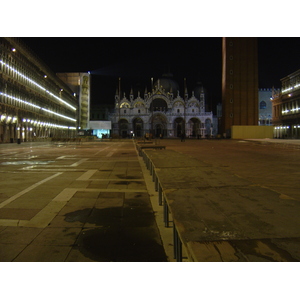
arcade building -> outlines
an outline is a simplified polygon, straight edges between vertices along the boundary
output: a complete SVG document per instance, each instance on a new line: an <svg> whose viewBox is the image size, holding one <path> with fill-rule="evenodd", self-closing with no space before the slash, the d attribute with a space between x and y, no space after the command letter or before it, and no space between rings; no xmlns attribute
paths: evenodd
<svg viewBox="0 0 300 300"><path fill-rule="evenodd" d="M186 87L184 87L184 95L180 97L179 87L178 83L173 80L172 74L164 74L164 75L153 84L153 79L151 85L152 89L149 93L146 86L143 94L139 91L130 91L129 98L126 97L125 92L121 97L121 92L120 83L115 95L115 107L114 112L110 114L109 118L112 123L112 136L131 137L139 138L146 137L174 138L181 137L183 133L187 137L201 138L213 136L213 112L206 112L206 92L201 83L199 81L189 97L189 95Z"/></svg>
<svg viewBox="0 0 300 300"><path fill-rule="evenodd" d="M32 141L45 138L56 137L70 138L77 135L79 106L77 97L68 86L55 75L30 49L17 38L0 38L0 142L11 142Z"/></svg>
<svg viewBox="0 0 300 300"><path fill-rule="evenodd" d="M281 79L282 89L281 87L281 92L277 91L273 91L272 100L272 111L274 130L274 138L291 138L300 139L300 69Z"/></svg>

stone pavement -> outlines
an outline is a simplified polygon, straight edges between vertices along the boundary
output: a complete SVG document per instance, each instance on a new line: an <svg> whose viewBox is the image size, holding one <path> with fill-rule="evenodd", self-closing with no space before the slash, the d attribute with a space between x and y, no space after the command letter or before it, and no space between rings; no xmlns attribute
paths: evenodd
<svg viewBox="0 0 300 300"><path fill-rule="evenodd" d="M132 139L118 141L101 141L85 143L79 145L42 143L0 144L0 261L174 261L172 254L172 230L163 228L162 207L158 205L153 182L142 160L137 154ZM299 201L298 179L300 162L300 140L187 140L181 143L179 139L157 140L157 142L184 155L188 155L222 170L248 181L254 185L279 193L282 200Z"/></svg>
<svg viewBox="0 0 300 300"><path fill-rule="evenodd" d="M132 140L118 142L85 142L80 145L69 143L40 143L0 144L0 261L29 262L93 262L98 261L139 262L156 261L163 262L168 260L162 244L140 162Z"/></svg>

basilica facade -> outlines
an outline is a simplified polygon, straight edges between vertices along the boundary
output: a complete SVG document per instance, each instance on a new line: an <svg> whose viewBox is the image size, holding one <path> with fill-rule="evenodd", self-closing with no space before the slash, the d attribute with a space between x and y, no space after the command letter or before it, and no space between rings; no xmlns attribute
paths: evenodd
<svg viewBox="0 0 300 300"><path fill-rule="evenodd" d="M173 79L171 74L166 74L151 85L152 91L148 93L146 87L142 96L140 91L134 92L132 88L128 99L124 93L121 97L120 87L117 89L115 97L115 107L114 112L110 114L109 118L112 123L112 136L130 137L134 137L138 138L147 137L173 138L180 137L184 134L187 137L201 138L212 136L213 130L213 113L205 111L206 91L199 82L189 97L189 95L186 87L183 94L183 98L180 94L179 86Z"/></svg>

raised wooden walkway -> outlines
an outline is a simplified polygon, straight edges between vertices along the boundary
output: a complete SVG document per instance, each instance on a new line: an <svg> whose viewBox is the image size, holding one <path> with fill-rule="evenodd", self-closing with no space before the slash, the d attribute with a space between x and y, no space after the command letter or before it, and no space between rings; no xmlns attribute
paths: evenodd
<svg viewBox="0 0 300 300"><path fill-rule="evenodd" d="M300 261L300 247L300 203L283 195L262 186L253 185L248 181L196 159L171 150L158 151L154 149L141 149L141 154L147 167L151 174L157 191L159 204L164 206L164 217L165 227L173 227L174 239L174 258L178 261L186 260L192 261Z"/></svg>

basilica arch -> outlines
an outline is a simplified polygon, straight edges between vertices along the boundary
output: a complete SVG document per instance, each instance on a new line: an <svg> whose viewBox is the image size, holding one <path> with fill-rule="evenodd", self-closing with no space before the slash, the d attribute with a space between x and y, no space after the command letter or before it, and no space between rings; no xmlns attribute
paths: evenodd
<svg viewBox="0 0 300 300"><path fill-rule="evenodd" d="M119 122L119 135L123 138L125 138L129 136L129 124L127 120L125 119L120 119Z"/></svg>
<svg viewBox="0 0 300 300"><path fill-rule="evenodd" d="M173 106L172 107L172 111L174 114L178 114L182 113L183 115L185 108L185 104L183 100L184 99L180 99L178 100L174 100Z"/></svg>
<svg viewBox="0 0 300 300"><path fill-rule="evenodd" d="M120 108L130 108L130 104L127 100L123 100L121 104L120 103Z"/></svg>
<svg viewBox="0 0 300 300"><path fill-rule="evenodd" d="M185 126L184 122L185 124L184 118L180 117L178 117L174 120L173 124L174 136L176 137L180 137L183 132L185 127Z"/></svg>
<svg viewBox="0 0 300 300"><path fill-rule="evenodd" d="M150 107L150 111L152 112L157 111L161 111L165 112L168 111L169 102L167 98L163 95L156 95L151 98Z"/></svg>
<svg viewBox="0 0 300 300"><path fill-rule="evenodd" d="M168 122L166 116L162 113L157 112L153 114L150 119L151 130L150 131L154 137L166 137L167 135L167 126Z"/></svg>
<svg viewBox="0 0 300 300"><path fill-rule="evenodd" d="M203 133L201 131L201 121L197 118L191 118L188 122L187 130L188 132L187 134L192 137L198 137L203 135Z"/></svg>
<svg viewBox="0 0 300 300"><path fill-rule="evenodd" d="M146 112L146 106L144 101L140 99L139 99L133 102L133 108L132 110L133 114L137 115L140 114L145 114Z"/></svg>
<svg viewBox="0 0 300 300"><path fill-rule="evenodd" d="M144 123L142 119L138 117L136 118L134 118L132 124L133 122L133 131L136 137L138 137L138 138L143 136L144 134Z"/></svg>

